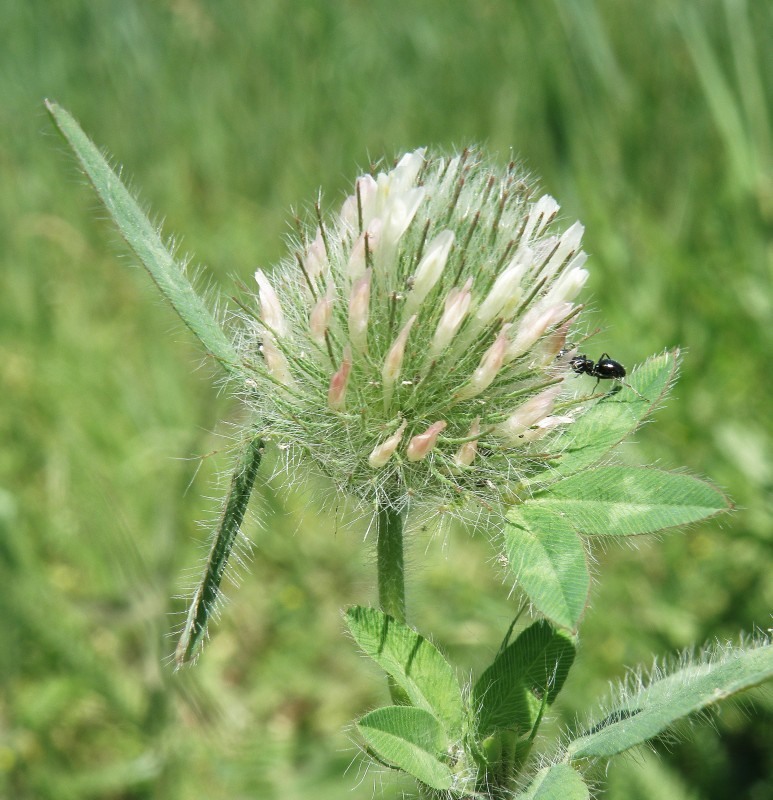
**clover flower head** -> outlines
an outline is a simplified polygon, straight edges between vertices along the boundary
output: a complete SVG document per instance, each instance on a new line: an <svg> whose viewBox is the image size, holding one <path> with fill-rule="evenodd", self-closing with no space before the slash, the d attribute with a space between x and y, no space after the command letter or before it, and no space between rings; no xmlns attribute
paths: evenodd
<svg viewBox="0 0 773 800"><path fill-rule="evenodd" d="M239 346L244 372L244 400L255 412L259 434L280 446L290 465L305 457L346 492L402 511L414 497L451 510L472 498L493 509L506 497L518 496L520 482L545 470L561 450L560 434L583 409L564 381L574 373L567 368L566 339L582 307L574 303L588 276L581 247L582 227L578 222L562 231L556 229L557 202L549 195L539 195L528 177L513 163L499 170L473 149L451 158L431 155L422 149L404 155L391 170L359 177L338 213L326 217L321 213L292 246L293 254L270 273L258 270L254 313L244 315Z"/></svg>

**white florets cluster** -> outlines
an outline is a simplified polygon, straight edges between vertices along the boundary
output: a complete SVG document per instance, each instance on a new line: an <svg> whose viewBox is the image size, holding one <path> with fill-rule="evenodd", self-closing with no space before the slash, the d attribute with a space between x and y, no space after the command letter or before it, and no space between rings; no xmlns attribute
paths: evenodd
<svg viewBox="0 0 773 800"><path fill-rule="evenodd" d="M560 431L580 413L576 400L563 383L571 375L565 341L581 307L573 303L588 276L580 244L583 228L578 222L559 234L553 228L559 205L548 195L532 197L533 187L515 164L497 172L473 150L452 158L434 157L421 150L403 156L391 171L359 177L339 213L314 225L292 255L269 275L257 270L257 312L245 317L240 349L245 376L245 400L256 412L258 431L295 465L301 456L312 461L344 491L402 510L413 496L450 508L472 496L489 508L518 493L521 480L547 469L560 450Z"/></svg>

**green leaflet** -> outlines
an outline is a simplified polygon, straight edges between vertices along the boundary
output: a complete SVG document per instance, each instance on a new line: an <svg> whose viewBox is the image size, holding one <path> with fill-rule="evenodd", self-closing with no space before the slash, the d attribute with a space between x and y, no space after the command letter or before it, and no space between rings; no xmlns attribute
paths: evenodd
<svg viewBox="0 0 773 800"><path fill-rule="evenodd" d="M537 610L558 625L575 631L585 608L590 586L584 546L567 519L530 501L509 509L504 533L506 553L511 571L517 581L517 586L524 591Z"/></svg>
<svg viewBox="0 0 773 800"><path fill-rule="evenodd" d="M609 757L643 743L662 732L677 720L706 708L734 694L757 685L773 677L773 645L766 643L750 649L733 648L711 659L688 664L634 692L612 707L605 719L594 727L591 732L574 740L568 747L568 754L571 759L591 757Z"/></svg>
<svg viewBox="0 0 773 800"><path fill-rule="evenodd" d="M405 692L413 705L432 713L442 724L449 739L460 739L462 731L463 709L461 691L453 669L433 644L403 623L398 623L392 618L375 609L356 606L346 612L347 624L355 640L362 650L385 670Z"/></svg>
<svg viewBox="0 0 773 800"><path fill-rule="evenodd" d="M149 272L150 276L181 318L203 345L228 372L234 371L238 362L238 356L219 324L196 292L186 276L182 265L176 261L157 231L100 152L85 134L71 115L57 104L46 100L46 106L58 128L74 152L106 208L126 241Z"/></svg>
<svg viewBox="0 0 773 800"><path fill-rule="evenodd" d="M623 536L649 533L703 520L729 509L730 504L726 496L710 483L686 474L663 471L659 469L611 466L593 469L554 484L549 490L527 501L524 505L539 508L570 521L573 529L585 535Z"/></svg>
<svg viewBox="0 0 773 800"><path fill-rule="evenodd" d="M539 620L523 631L516 640L503 650L475 684L472 701L477 714L477 729L480 740L499 729L513 729L522 734L530 731L538 718L544 695L548 706L553 703L562 687L574 659L575 647L570 636L553 628L547 621Z"/></svg>
<svg viewBox="0 0 773 800"><path fill-rule="evenodd" d="M590 797L588 788L579 774L572 768L565 764L556 764L539 771L526 791L515 795L515 800L586 800Z"/></svg>
<svg viewBox="0 0 773 800"><path fill-rule="evenodd" d="M438 758L447 745L443 729L440 723L434 716L424 709L406 706L389 706L371 712L360 719L356 726L369 746L385 761L401 769L434 789L445 790L450 788L453 776L449 767Z"/></svg>

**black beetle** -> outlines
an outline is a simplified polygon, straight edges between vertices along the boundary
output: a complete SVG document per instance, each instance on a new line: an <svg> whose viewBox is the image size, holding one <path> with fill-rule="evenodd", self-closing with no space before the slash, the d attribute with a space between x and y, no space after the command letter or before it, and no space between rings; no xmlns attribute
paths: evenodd
<svg viewBox="0 0 773 800"><path fill-rule="evenodd" d="M605 379L611 379L620 380L626 376L626 369L618 362L613 360L608 353L603 353L599 359L595 362L584 355L579 355L572 358L568 363L576 374L585 374L597 378L597 385L600 380Z"/></svg>

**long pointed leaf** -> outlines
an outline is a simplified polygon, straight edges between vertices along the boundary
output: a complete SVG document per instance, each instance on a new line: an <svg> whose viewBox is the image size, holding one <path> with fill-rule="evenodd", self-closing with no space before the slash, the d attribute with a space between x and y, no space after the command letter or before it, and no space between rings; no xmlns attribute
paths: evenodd
<svg viewBox="0 0 773 800"><path fill-rule="evenodd" d="M648 468L611 466L592 469L554 484L549 490L527 501L524 505L539 508L558 517L567 517L574 530L586 535L623 536L649 533L703 520L730 509L730 504L726 496L712 484L689 475Z"/></svg>
<svg viewBox="0 0 773 800"><path fill-rule="evenodd" d="M627 695L612 707L604 720L592 728L591 732L574 740L568 747L568 756L573 759L592 757L609 757L643 743L661 733L679 719L702 710L732 695L773 678L773 645L766 644L749 649L733 648L711 658L689 664Z"/></svg>
<svg viewBox="0 0 773 800"><path fill-rule="evenodd" d="M207 631L207 624L215 609L220 596L220 587L227 564L236 542L263 454L263 442L256 438L248 443L237 464L212 543L201 580L193 595L185 625L175 653L175 661L178 667L195 660Z"/></svg>
<svg viewBox="0 0 773 800"><path fill-rule="evenodd" d="M74 152L106 208L126 241L146 268L158 287L185 323L210 353L229 371L233 371L238 363L238 357L231 343L218 323L189 281L184 271L140 207L102 155L68 112L53 102L46 101L46 106L56 125Z"/></svg>

